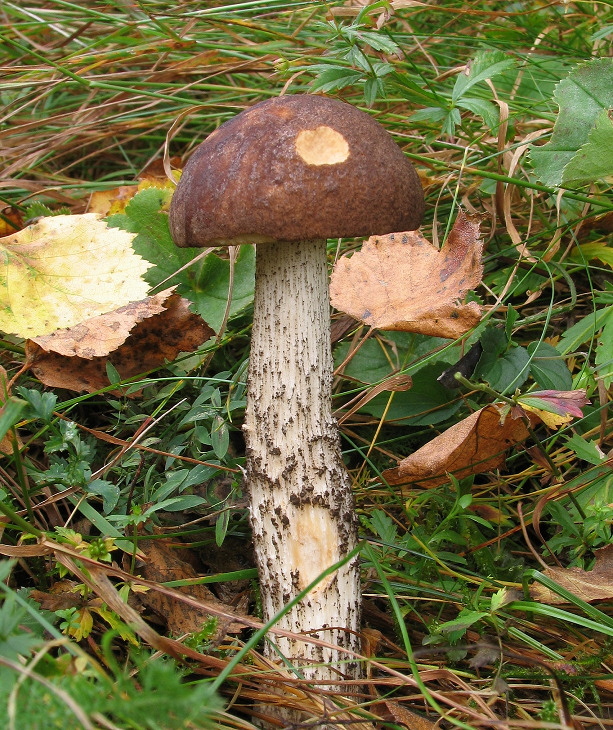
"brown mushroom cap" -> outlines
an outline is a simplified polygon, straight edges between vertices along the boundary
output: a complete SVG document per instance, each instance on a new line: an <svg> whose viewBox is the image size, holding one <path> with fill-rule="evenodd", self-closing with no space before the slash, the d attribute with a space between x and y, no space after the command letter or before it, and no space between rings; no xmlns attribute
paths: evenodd
<svg viewBox="0 0 613 730"><path fill-rule="evenodd" d="M417 229L422 221L424 204L423 193L417 173L387 131L369 115L344 102L315 95L295 95L275 98L258 103L225 123L198 146L185 167L170 206L170 226L175 243L180 246L199 246L364 236Z"/></svg>

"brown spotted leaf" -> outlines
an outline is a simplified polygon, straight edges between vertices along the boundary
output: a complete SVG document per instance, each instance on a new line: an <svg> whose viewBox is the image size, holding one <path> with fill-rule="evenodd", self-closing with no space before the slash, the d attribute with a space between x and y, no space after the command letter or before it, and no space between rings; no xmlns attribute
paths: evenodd
<svg viewBox="0 0 613 730"><path fill-rule="evenodd" d="M479 285L483 271L481 262L482 244L479 240L480 220L461 211L443 247L439 250L416 231L370 237L361 251L341 258L337 263L331 279L331 297L333 306L372 327L384 330L409 331L438 337L457 338L464 334L478 323L481 315L480 308L475 302L461 303L467 291Z"/></svg>
<svg viewBox="0 0 613 730"><path fill-rule="evenodd" d="M577 567L564 568L560 567L550 567L543 571L545 575L582 600L589 603L598 600L611 600L613 596L613 545L608 545L594 551L595 561L593 569L589 572ZM529 589L533 599L540 602L550 604L561 604L567 602L563 597L542 585L536 583Z"/></svg>
<svg viewBox="0 0 613 730"><path fill-rule="evenodd" d="M482 473L497 468L504 463L508 449L525 440L529 433L523 418L515 418L505 407L495 404L491 404L472 414L433 439L404 460L395 468L384 471L382 475L386 482L391 485L412 484L423 487L434 487L448 481L448 472L460 479L472 474Z"/></svg>
<svg viewBox="0 0 613 730"><path fill-rule="evenodd" d="M48 335L26 341L26 353L32 371L40 381L51 387L59 387L71 390L93 392L109 385L105 364L109 361L124 379L161 367L165 362L174 360L178 353L193 351L215 333L198 315L189 312L189 302L169 289L156 295L127 305L111 313L92 318L68 329L58 330Z"/></svg>

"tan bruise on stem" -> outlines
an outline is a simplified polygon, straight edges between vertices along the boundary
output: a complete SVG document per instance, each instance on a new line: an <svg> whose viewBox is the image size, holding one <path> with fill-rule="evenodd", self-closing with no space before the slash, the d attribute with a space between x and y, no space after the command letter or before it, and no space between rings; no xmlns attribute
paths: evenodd
<svg viewBox="0 0 613 730"><path fill-rule="evenodd" d="M317 166L338 164L343 162L350 156L349 146L343 135L328 126L321 126L314 129L301 131L296 137L295 146L297 153L307 164Z"/></svg>
<svg viewBox="0 0 613 730"><path fill-rule="evenodd" d="M321 574L322 568L331 566L340 560L340 554L338 548L338 539L334 540L335 532L335 525L328 508L313 506L302 507L299 513L295 516L292 529L295 530L295 539L289 543L291 555L291 564L298 573L298 589L303 590ZM325 591L332 581L334 576L328 576L317 584L310 594L312 596Z"/></svg>

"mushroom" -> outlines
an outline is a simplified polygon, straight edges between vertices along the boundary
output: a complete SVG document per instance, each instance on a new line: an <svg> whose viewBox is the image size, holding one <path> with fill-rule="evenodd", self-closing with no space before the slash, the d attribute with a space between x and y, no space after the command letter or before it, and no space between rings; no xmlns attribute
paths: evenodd
<svg viewBox="0 0 613 730"><path fill-rule="evenodd" d="M250 500L253 539L260 580L264 618L267 622L325 571L347 557L357 544L357 527L350 479L343 462L337 426L331 412L332 367L327 240L418 229L424 212L423 192L416 171L386 130L368 114L346 103L317 95L291 95L262 101L223 124L199 145L184 168L170 207L170 228L177 246L257 244L255 297L244 433L246 441L246 482ZM360 668L343 650L359 651L361 601L357 556L318 581L313 589L278 620L278 628L324 640L326 647L279 634L274 640L276 647L306 678L328 681L360 677ZM278 653L268 642L268 656L278 659Z"/></svg>

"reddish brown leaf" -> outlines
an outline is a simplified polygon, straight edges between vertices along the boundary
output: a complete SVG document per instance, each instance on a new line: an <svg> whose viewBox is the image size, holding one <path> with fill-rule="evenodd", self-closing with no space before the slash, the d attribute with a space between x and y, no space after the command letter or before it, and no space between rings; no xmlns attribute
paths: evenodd
<svg viewBox="0 0 613 730"><path fill-rule="evenodd" d="M613 598L613 545L609 545L594 551L595 557L595 563L593 569L588 571L575 567L568 568L556 567L550 567L543 571L545 575L582 600L589 603L598 600L609 600ZM568 602L561 596L542 585L535 583L530 590L533 599L542 603L553 604L560 604Z"/></svg>
<svg viewBox="0 0 613 730"><path fill-rule="evenodd" d="M505 454L508 449L525 440L530 435L523 419L516 419L499 405L491 404L481 409L448 429L405 459L395 468L384 471L382 475L386 482L391 485L413 484L423 487L433 487L449 481L446 475L451 472L458 480L469 475L486 472L501 466L505 460Z"/></svg>
<svg viewBox="0 0 613 730"><path fill-rule="evenodd" d="M178 352L191 352L215 333L199 316L189 312L189 303L170 290L120 308L114 312L87 320L72 328L61 330L26 342L26 353L33 372L45 385L79 391L93 392L110 384L106 374L106 364L109 360L124 379L155 369L176 358Z"/></svg>
<svg viewBox="0 0 613 730"><path fill-rule="evenodd" d="M331 303L338 309L374 328L415 332L439 337L458 338L480 321L480 308L475 302L461 303L467 291L480 284L482 273L481 257L483 244L479 241L479 220L461 212L443 247L439 250L416 231L370 237L361 251L339 259L331 279Z"/></svg>

